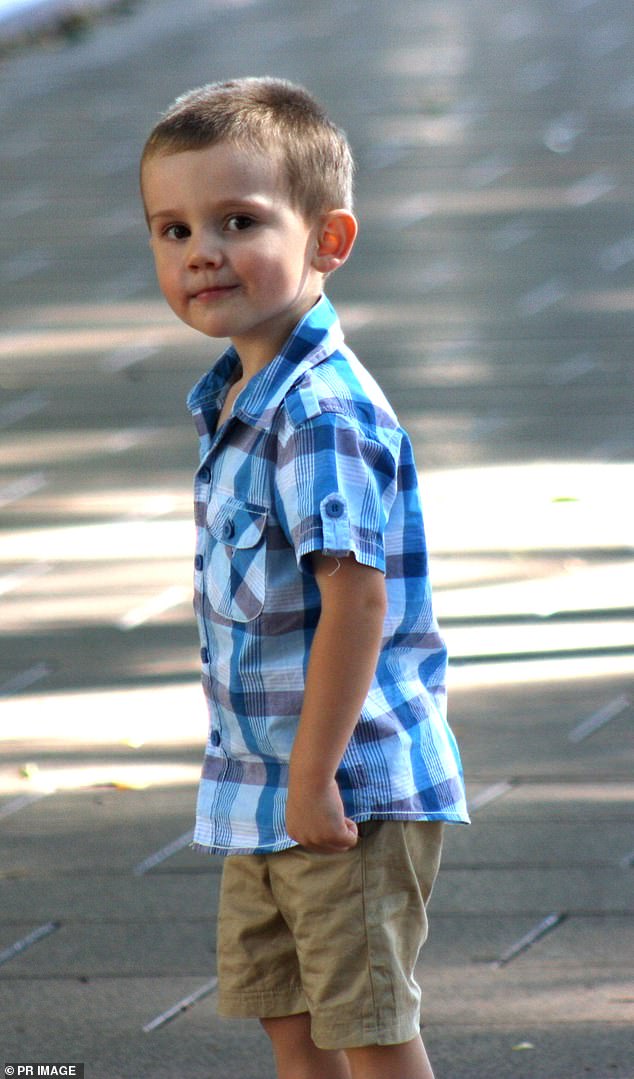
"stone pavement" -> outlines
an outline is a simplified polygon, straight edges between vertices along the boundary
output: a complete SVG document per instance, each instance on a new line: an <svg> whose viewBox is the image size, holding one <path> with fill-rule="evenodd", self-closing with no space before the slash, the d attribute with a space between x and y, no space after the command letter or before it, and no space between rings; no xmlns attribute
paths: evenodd
<svg viewBox="0 0 634 1079"><path fill-rule="evenodd" d="M442 0L145 0L124 17L105 19L74 45L13 54L0 65L1 170L0 303L0 684L3 763L0 772L0 1062L85 1061L87 1079L268 1079L274 1075L267 1042L256 1023L224 1023L215 1016L214 912L220 866L186 848L205 729L190 603L190 479L197 447L182 399L218 350L176 323L157 295L136 194L136 161L143 138L160 109L188 86L237 74L270 73L305 82L349 132L358 160L359 245L350 265L331 284L350 341L381 381L414 436L426 504L438 610L452 655L451 717L465 760L474 825L448 830L444 865L431 905L431 935L420 960L425 1040L440 1079L633 1079L632 876L634 871L632 695L632 271L634 251L631 199L634 16L627 0Z"/></svg>

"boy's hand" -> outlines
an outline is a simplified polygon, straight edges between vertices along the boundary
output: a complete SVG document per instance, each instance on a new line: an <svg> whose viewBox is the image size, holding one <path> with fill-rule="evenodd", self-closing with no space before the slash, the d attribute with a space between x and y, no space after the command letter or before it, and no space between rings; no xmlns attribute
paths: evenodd
<svg viewBox="0 0 634 1079"><path fill-rule="evenodd" d="M344 816L343 806L337 785L334 778L325 789L307 791L296 788L292 781L289 788L286 816L286 827L289 835L306 850L317 853L342 853L354 847L358 840L358 832L356 823Z"/></svg>

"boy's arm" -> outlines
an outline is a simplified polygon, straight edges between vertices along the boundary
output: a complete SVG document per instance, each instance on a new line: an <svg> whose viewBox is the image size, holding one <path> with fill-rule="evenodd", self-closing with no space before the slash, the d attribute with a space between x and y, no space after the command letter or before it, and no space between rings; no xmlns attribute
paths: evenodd
<svg viewBox="0 0 634 1079"><path fill-rule="evenodd" d="M386 606L385 582L381 571L358 563L353 556L342 559L338 568L335 559L316 553L313 557L313 568L321 595L322 607L309 658L302 713L290 760L286 826L290 836L308 850L322 852L344 851L357 843L357 824L345 818L335 775L361 711L376 668L381 643Z"/></svg>

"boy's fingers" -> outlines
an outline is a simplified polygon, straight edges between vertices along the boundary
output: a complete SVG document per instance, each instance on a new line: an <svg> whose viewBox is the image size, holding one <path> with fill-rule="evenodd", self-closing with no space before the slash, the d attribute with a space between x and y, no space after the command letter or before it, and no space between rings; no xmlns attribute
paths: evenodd
<svg viewBox="0 0 634 1079"><path fill-rule="evenodd" d="M339 833L335 840L334 836L324 847L327 845L330 850L343 852L353 848L358 843L358 831L354 822L347 819L344 822L345 827L343 831Z"/></svg>
<svg viewBox="0 0 634 1079"><path fill-rule="evenodd" d="M321 853L333 853L344 852L356 846L358 839L358 831L354 822L346 818L344 830L338 830L336 834L307 837L302 837L300 833L293 836L302 847L310 852Z"/></svg>

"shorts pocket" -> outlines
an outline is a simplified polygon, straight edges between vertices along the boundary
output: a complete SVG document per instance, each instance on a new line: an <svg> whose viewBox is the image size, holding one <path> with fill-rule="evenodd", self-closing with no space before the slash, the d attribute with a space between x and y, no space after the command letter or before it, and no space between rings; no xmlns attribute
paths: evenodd
<svg viewBox="0 0 634 1079"><path fill-rule="evenodd" d="M260 614L264 606L266 574L266 535L267 509L218 493L210 501L207 514L207 524L209 535L209 552L206 562L205 587L211 605L218 614L237 622L248 622Z"/></svg>

